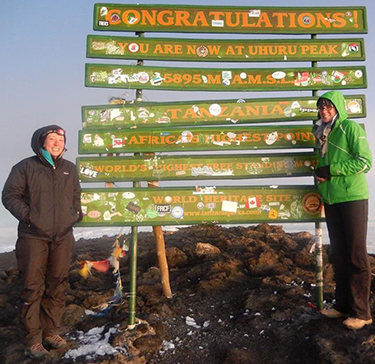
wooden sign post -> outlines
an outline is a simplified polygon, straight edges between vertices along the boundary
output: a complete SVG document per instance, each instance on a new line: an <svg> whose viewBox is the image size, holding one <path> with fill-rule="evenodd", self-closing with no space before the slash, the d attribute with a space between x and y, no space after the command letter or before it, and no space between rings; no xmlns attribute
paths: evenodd
<svg viewBox="0 0 375 364"><path fill-rule="evenodd" d="M129 328L135 328L137 244L137 226L153 226L164 294L171 297L162 226L213 223L229 224L311 222L316 224L317 307L321 309L323 300L323 279L321 223L324 219L322 208L323 204L315 185L241 185L237 181L264 178L311 176L317 161L314 151L315 142L309 121L316 121L318 90L362 89L367 87L366 67L355 63L365 59L364 38L317 38L316 34L367 34L366 7L257 7L115 4L99 3L94 5L94 30L103 31L135 32L136 36L89 35L87 39L87 58L106 59L111 63L87 63L85 69L85 86L93 87L136 90L136 101L119 105L94 105L82 107L82 129L79 134L79 153L89 156L77 158L77 166L82 183L132 181L133 188L86 188L82 190L83 226L132 226L129 319ZM209 91L237 93L235 98L170 102L143 102L143 90ZM251 39L235 39L222 36L217 39L144 37L144 32L183 33L253 34L259 37ZM170 61L213 63L224 62L279 62L278 68L265 68L231 66L175 67ZM159 187L159 181L193 180L199 182L212 179L232 181L227 186ZM347 113L352 118L366 117L365 95L345 95ZM240 92L313 91L311 96L289 96L274 98L243 99ZM318 67L318 61L352 61L351 65ZM311 67L282 67L282 62L311 61ZM292 39L282 38L282 34L311 35L311 39L302 38ZM112 59L137 60L137 64L113 63ZM279 39L262 39L258 34L279 34ZM163 61L162 66L144 65L144 60ZM147 181L149 188L141 188L139 181Z"/></svg>

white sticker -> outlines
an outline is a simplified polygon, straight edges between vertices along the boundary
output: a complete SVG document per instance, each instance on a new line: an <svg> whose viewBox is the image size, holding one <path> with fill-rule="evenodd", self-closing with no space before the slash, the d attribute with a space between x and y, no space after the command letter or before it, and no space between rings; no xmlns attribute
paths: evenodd
<svg viewBox="0 0 375 364"><path fill-rule="evenodd" d="M121 148L123 146L123 142L121 138L113 138L112 140L113 148Z"/></svg>
<svg viewBox="0 0 375 364"><path fill-rule="evenodd" d="M247 78L247 74L245 72L241 72L240 74L240 78L242 79L246 79Z"/></svg>
<svg viewBox="0 0 375 364"><path fill-rule="evenodd" d="M81 167L80 171L80 175L81 174L87 177L92 178L97 178L99 172L95 170L88 167Z"/></svg>
<svg viewBox="0 0 375 364"><path fill-rule="evenodd" d="M195 114L199 116L201 116L201 113L199 107L196 105L192 105L192 108Z"/></svg>
<svg viewBox="0 0 375 364"><path fill-rule="evenodd" d="M193 139L193 133L189 131L183 131L181 134L181 142L184 143L190 143Z"/></svg>
<svg viewBox="0 0 375 364"><path fill-rule="evenodd" d="M205 206L203 202L198 202L197 204L197 208L201 210L205 207Z"/></svg>
<svg viewBox="0 0 375 364"><path fill-rule="evenodd" d="M135 197L135 194L131 192L124 192L122 195L122 197L127 199L131 199Z"/></svg>
<svg viewBox="0 0 375 364"><path fill-rule="evenodd" d="M112 74L116 76L117 75L121 75L122 71L122 69L120 68L116 69L115 68L112 72Z"/></svg>
<svg viewBox="0 0 375 364"><path fill-rule="evenodd" d="M171 214L174 218L179 219L183 218L184 210L181 206L175 206L172 210Z"/></svg>
<svg viewBox="0 0 375 364"><path fill-rule="evenodd" d="M134 17L130 17L128 20L129 25L130 24L135 24L133 23L137 22L138 19Z"/></svg>
<svg viewBox="0 0 375 364"><path fill-rule="evenodd" d="M97 148L98 147L104 146L104 141L97 133L94 138L94 144Z"/></svg>
<svg viewBox="0 0 375 364"><path fill-rule="evenodd" d="M112 215L111 214L107 209L103 215L103 219L107 221L111 220Z"/></svg>
<svg viewBox="0 0 375 364"><path fill-rule="evenodd" d="M285 72L281 71L277 71L273 73L272 76L275 79L281 79L285 78L286 75Z"/></svg>
<svg viewBox="0 0 375 364"><path fill-rule="evenodd" d="M347 109L352 113L359 113L361 110L360 104L356 100L352 100L352 102L351 100L347 106Z"/></svg>
<svg viewBox="0 0 375 364"><path fill-rule="evenodd" d="M300 105L298 101L294 101L291 106L292 109L299 109L300 107ZM315 101L314 102L315 104Z"/></svg>
<svg viewBox="0 0 375 364"><path fill-rule="evenodd" d="M128 49L131 53L135 53L138 52L140 47L139 46L137 43L131 43L128 45Z"/></svg>
<svg viewBox="0 0 375 364"><path fill-rule="evenodd" d="M363 74L361 70L357 70L356 72L355 70L355 77L357 78L361 78Z"/></svg>
<svg viewBox="0 0 375 364"><path fill-rule="evenodd" d="M102 7L100 10L100 16L102 17L108 14L108 9L106 7Z"/></svg>
<svg viewBox="0 0 375 364"><path fill-rule="evenodd" d="M275 143L277 140L278 136L278 132L276 131L271 133L267 136L266 143L267 145L271 145Z"/></svg>
<svg viewBox="0 0 375 364"><path fill-rule="evenodd" d="M260 207L260 202L258 197L254 196L253 197L249 197L248 200L248 204L249 208L255 208Z"/></svg>
<svg viewBox="0 0 375 364"><path fill-rule="evenodd" d="M248 16L251 17L260 17L261 13L261 10L255 10L251 9L253 10L249 10Z"/></svg>
<svg viewBox="0 0 375 364"><path fill-rule="evenodd" d="M83 137L83 143L87 144L88 143L92 143L92 134L84 134Z"/></svg>
<svg viewBox="0 0 375 364"><path fill-rule="evenodd" d="M161 84L164 79L164 78L161 77L160 73L156 72L155 72L152 77L151 82L152 85L156 86L160 84Z"/></svg>
<svg viewBox="0 0 375 364"><path fill-rule="evenodd" d="M290 117L292 114L293 113L292 108L288 107L283 110L285 116Z"/></svg>
<svg viewBox="0 0 375 364"><path fill-rule="evenodd" d="M228 80L232 79L232 71L222 71L222 78L224 79L228 79Z"/></svg>
<svg viewBox="0 0 375 364"><path fill-rule="evenodd" d="M143 72L139 72L138 77L139 75L139 82L143 84L148 82L150 78L148 74L149 73Z"/></svg>
<svg viewBox="0 0 375 364"><path fill-rule="evenodd" d="M269 206L279 206L280 204L280 202L269 202Z"/></svg>
<svg viewBox="0 0 375 364"><path fill-rule="evenodd" d="M340 82L344 79L345 75L342 73L338 71L334 71L332 74L332 80L336 83ZM355 76L358 78L360 77ZM358 72L357 70L356 72Z"/></svg>
<svg viewBox="0 0 375 364"><path fill-rule="evenodd" d="M221 106L217 104L212 104L211 106L210 104L209 110L210 114L214 116L218 116L221 112Z"/></svg>
<svg viewBox="0 0 375 364"><path fill-rule="evenodd" d="M224 27L224 21L222 20L212 20L212 27Z"/></svg>
<svg viewBox="0 0 375 364"><path fill-rule="evenodd" d="M121 111L118 109L111 109L110 112L110 119L111 121L116 118L120 116L121 116Z"/></svg>
<svg viewBox="0 0 375 364"><path fill-rule="evenodd" d="M237 202L233 201L226 201L225 199L222 203L222 211L230 212L235 213L237 212L238 204Z"/></svg>
<svg viewBox="0 0 375 364"><path fill-rule="evenodd" d="M124 83L126 83L130 82L130 76L127 74L123 75L121 75L119 76L120 80ZM113 83L117 83L117 78L113 78Z"/></svg>

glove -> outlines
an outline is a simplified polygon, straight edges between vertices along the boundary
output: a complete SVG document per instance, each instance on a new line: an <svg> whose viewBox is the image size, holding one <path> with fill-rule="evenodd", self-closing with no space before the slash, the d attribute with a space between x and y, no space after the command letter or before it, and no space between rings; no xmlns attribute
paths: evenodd
<svg viewBox="0 0 375 364"><path fill-rule="evenodd" d="M78 218L77 222L81 222L83 218L83 215L82 210L80 210L77 212Z"/></svg>
<svg viewBox="0 0 375 364"><path fill-rule="evenodd" d="M324 166L323 166L316 169L315 172L314 172L317 177L327 179L325 180L329 180L331 177L330 170L330 166L328 165Z"/></svg>

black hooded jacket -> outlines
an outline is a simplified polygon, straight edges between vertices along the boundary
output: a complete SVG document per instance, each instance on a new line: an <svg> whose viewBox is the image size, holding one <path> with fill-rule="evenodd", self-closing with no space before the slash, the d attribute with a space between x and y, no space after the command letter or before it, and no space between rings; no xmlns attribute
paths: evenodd
<svg viewBox="0 0 375 364"><path fill-rule="evenodd" d="M19 221L18 234L19 238L35 238L57 242L63 238L66 234L71 233L73 225L80 220L81 216L80 192L81 192L78 175L75 165L60 156L55 162L55 168L47 162L40 152L43 141L41 137L49 130L61 128L56 125L51 125L36 130L32 137L31 146L36 155L23 160L13 167L2 192L2 201L4 205Z"/></svg>

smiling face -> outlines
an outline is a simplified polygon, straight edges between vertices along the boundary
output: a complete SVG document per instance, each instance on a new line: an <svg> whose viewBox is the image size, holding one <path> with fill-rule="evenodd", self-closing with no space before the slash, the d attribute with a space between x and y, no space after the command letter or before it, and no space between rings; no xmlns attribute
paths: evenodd
<svg viewBox="0 0 375 364"><path fill-rule="evenodd" d="M64 150L65 144L65 140L63 135L60 135L56 133L49 133L46 138L43 146L51 155L55 160Z"/></svg>
<svg viewBox="0 0 375 364"><path fill-rule="evenodd" d="M325 99L321 99L319 102L318 108L321 119L324 123L328 123L331 122L334 117L337 113L337 111L335 107L329 100Z"/></svg>

